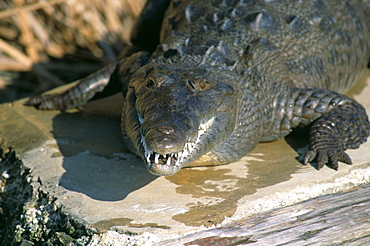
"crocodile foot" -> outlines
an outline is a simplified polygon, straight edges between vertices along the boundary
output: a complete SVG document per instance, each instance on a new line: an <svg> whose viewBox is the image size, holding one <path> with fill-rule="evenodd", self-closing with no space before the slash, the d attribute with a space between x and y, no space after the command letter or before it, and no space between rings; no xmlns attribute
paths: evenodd
<svg viewBox="0 0 370 246"><path fill-rule="evenodd" d="M332 168L335 170L338 170L338 161L351 165L352 161L350 157L343 150L334 148L332 147L322 147L324 148L316 149L312 149L306 152L306 153L304 157L304 164L306 165L311 162L315 160L316 160L317 165L317 169L321 169L325 164L327 164Z"/></svg>

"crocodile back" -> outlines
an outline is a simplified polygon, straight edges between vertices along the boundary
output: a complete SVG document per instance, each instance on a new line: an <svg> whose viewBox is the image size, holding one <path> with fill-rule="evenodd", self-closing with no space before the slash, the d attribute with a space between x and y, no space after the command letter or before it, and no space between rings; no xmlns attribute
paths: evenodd
<svg viewBox="0 0 370 246"><path fill-rule="evenodd" d="M281 83L285 83L293 86L307 88L318 87L344 93L356 82L369 61L370 51L369 17L366 13L370 5L369 0L360 1L356 0L311 0L307 1L299 0L286 1L280 0L221 0L199 1L172 1L164 19L160 45L152 57L167 59L172 63L190 64L209 66L214 66L233 71L242 78L245 82L258 84L260 89L268 89Z"/></svg>

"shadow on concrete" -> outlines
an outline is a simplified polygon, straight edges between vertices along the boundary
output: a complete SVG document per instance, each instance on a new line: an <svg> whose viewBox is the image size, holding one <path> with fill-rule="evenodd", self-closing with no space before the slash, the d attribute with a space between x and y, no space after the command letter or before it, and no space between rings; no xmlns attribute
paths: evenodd
<svg viewBox="0 0 370 246"><path fill-rule="evenodd" d="M69 190L82 193L96 200L111 201L116 201L124 199L130 193L148 184L156 178L147 171L142 160L130 153L124 144L120 128L120 113L122 105L122 95L116 95L109 98L96 101L89 103L81 109L74 111L61 113L54 117L53 122L53 135L57 142L60 151L59 155L64 156L63 167L66 171L59 180L59 185Z"/></svg>
<svg viewBox="0 0 370 246"><path fill-rule="evenodd" d="M59 185L69 190L81 193L96 200L109 201L118 201L123 199L132 192L145 186L157 178L149 173L141 159L131 154L123 142L120 127L120 116L122 105L122 95L116 95L111 97L91 102L79 110L63 112L53 118L53 135L64 158L63 167L66 171L59 180ZM261 144L248 155L252 156L258 153L258 161L248 161L244 164L249 168L245 178L234 177L237 191L228 191L224 198L223 192L215 192L219 195L207 194L216 197L228 200L226 207L232 214L233 210L230 203L236 203L239 198L247 194L253 194L259 188L265 187L289 180L293 174L302 166L294 160L294 153L289 162L281 162L288 152L293 152L292 148L297 152L307 144L304 132L298 132L276 142ZM213 167L206 167L205 171L192 168L186 168L176 175L166 178L173 183L182 186L186 191L177 188L179 193L192 194L197 196L197 190L193 185L201 187L206 180L217 180L230 179L229 175L224 175L229 165L225 165L226 170L218 170ZM218 212L223 203L216 206ZM220 213L222 217L226 214ZM299 156L295 156L298 161ZM185 182L185 186L180 185Z"/></svg>

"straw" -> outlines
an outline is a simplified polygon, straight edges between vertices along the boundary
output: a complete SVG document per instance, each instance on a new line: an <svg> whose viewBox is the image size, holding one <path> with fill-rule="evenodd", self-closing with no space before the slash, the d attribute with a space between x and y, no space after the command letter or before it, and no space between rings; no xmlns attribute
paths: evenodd
<svg viewBox="0 0 370 246"><path fill-rule="evenodd" d="M95 58L104 63L114 60L125 43L129 43L129 36L135 20L139 14L145 1L141 0L48 0L11 0L0 3L0 70L31 70L34 64L50 62L50 58L60 58L75 53L79 50L88 50Z"/></svg>

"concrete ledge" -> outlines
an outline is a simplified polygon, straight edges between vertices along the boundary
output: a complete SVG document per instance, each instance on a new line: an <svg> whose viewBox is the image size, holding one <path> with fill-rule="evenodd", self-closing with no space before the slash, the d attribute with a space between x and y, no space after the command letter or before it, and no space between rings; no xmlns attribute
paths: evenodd
<svg viewBox="0 0 370 246"><path fill-rule="evenodd" d="M240 161L225 166L185 168L172 177L156 177L148 173L140 159L129 153L121 139L120 124L121 94L105 99L90 103L81 109L69 110L63 113L56 111L48 112L22 106L23 100L10 104L0 105L0 143L2 147L13 146L27 167L31 168L33 176L40 179L44 191L57 198L57 202L63 206L63 212L99 232L91 236L90 245L108 245L102 241L123 240L151 243L178 238L184 235L222 226L258 213L299 202L322 195L335 193L363 184L370 183L370 142L365 143L358 150L347 150L355 165L349 166L341 163L338 172L326 167L318 172L314 167L302 165L297 159L304 152L305 142L300 136L293 136L270 143L261 144L254 150ZM368 71L357 87L349 93L368 109L370 109Z"/></svg>

